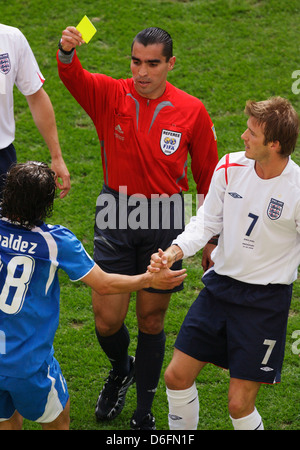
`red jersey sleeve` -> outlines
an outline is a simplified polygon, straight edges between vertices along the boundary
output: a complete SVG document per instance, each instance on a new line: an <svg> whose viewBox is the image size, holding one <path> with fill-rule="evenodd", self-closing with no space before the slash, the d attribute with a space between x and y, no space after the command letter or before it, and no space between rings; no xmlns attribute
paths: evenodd
<svg viewBox="0 0 300 450"><path fill-rule="evenodd" d="M214 170L218 162L217 139L213 122L203 104L199 112L192 131L191 143L189 148L189 152L191 156L191 168L193 176L197 186L197 193L206 196Z"/></svg>
<svg viewBox="0 0 300 450"><path fill-rule="evenodd" d="M59 58L57 53L58 72L60 78L68 90L75 99L82 107L95 123L96 120L96 115L102 114L105 110L105 101L108 95L110 95L113 88L113 79L105 75L95 73L91 73L84 69L81 64L75 50L73 57L72 62L67 64L62 63Z"/></svg>

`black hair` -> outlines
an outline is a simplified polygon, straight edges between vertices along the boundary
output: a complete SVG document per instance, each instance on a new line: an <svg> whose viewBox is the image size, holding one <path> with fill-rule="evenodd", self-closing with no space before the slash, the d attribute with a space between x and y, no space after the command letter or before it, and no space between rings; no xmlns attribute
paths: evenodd
<svg viewBox="0 0 300 450"><path fill-rule="evenodd" d="M132 51L134 43L137 41L145 46L153 44L163 44L163 56L165 56L167 63L173 55L173 42L171 37L169 33L162 29L157 27L149 27L139 32L135 37L132 43L131 50Z"/></svg>

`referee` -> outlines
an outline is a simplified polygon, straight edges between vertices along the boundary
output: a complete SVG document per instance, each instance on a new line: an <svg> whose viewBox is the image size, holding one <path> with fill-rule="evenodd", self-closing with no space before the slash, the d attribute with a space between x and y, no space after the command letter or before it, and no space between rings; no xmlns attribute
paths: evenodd
<svg viewBox="0 0 300 450"><path fill-rule="evenodd" d="M134 38L131 48L131 66L132 78L117 80L103 74L89 72L83 69L75 49L83 43L80 33L72 26L63 31L57 56L59 76L71 94L84 109L94 122L100 140L104 184L97 202L94 244L94 258L103 270L132 275L146 271L152 253L159 247L167 247L184 226L184 209L182 192L188 190L187 163L190 154L192 171L199 194L206 195L213 171L218 161L216 138L213 124L202 102L171 85L167 80L168 73L174 68L176 58L173 53L171 36L165 31L156 27L143 30ZM129 333L124 323L129 305L130 295L100 296L94 292L93 299L97 336L101 347L112 364L112 369L97 401L96 416L98 420L113 420L123 409L127 389L135 380L137 391L137 407L130 424L133 429L155 429L155 420L151 410L160 375L165 347L164 318L173 292L182 288L182 286L170 291L149 289L138 290L136 300L136 309L138 324L138 343L135 357L128 355Z"/></svg>

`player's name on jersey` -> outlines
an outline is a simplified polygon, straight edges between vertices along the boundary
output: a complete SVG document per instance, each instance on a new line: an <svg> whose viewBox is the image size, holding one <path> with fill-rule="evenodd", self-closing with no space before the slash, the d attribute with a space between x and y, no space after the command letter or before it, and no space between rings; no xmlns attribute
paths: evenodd
<svg viewBox="0 0 300 450"><path fill-rule="evenodd" d="M37 247L37 243L25 241L21 235L17 235L17 236L11 233L9 236L1 235L0 236L0 246L5 248L10 249L24 253L35 254L35 248Z"/></svg>

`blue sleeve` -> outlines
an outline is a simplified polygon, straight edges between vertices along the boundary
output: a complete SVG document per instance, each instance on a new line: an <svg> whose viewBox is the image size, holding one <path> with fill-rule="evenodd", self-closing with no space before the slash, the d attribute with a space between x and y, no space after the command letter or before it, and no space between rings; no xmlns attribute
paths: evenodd
<svg viewBox="0 0 300 450"><path fill-rule="evenodd" d="M82 244L74 234L69 230L63 227L61 227L55 238L58 244L58 253L57 257L58 263L58 267L65 271L69 277L71 281L75 281L79 280L89 273L96 263L93 260L88 254L84 248Z"/></svg>

